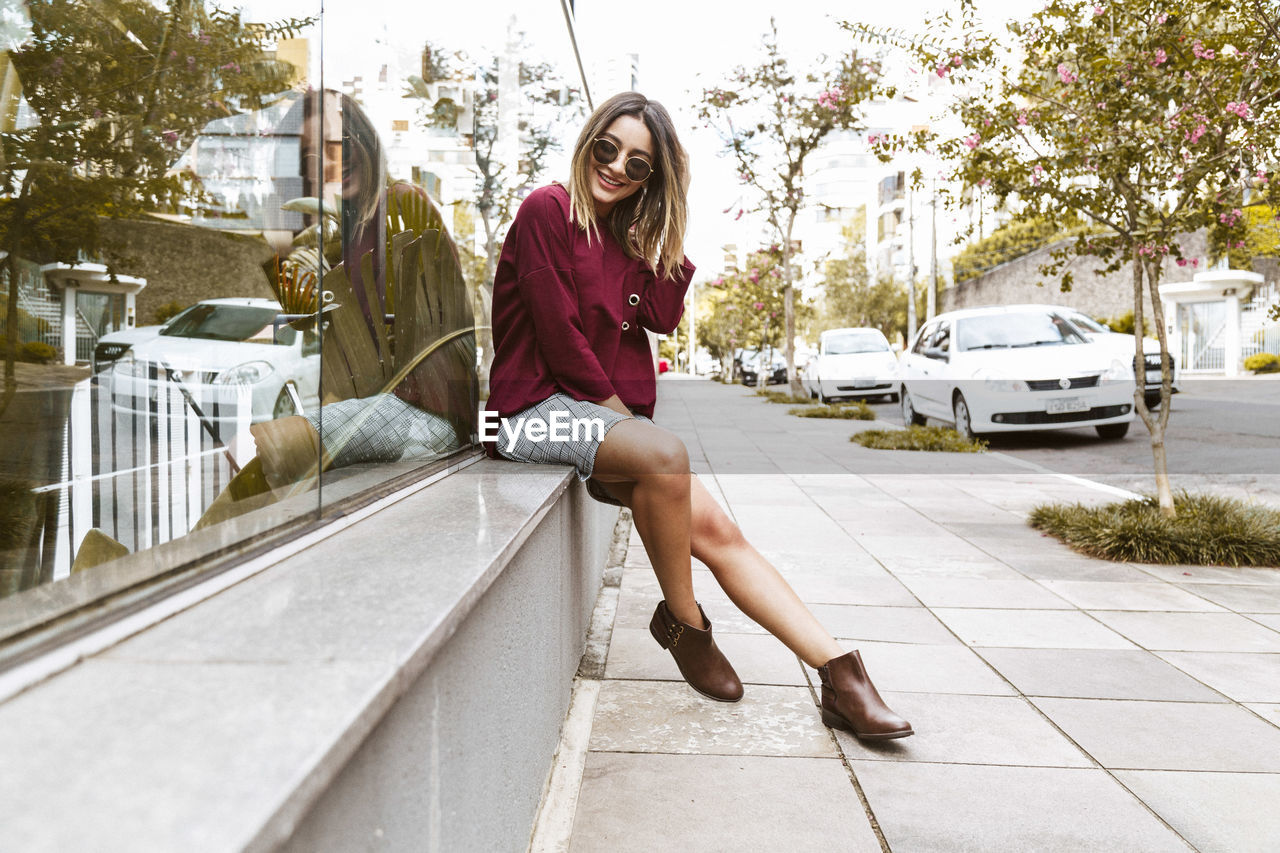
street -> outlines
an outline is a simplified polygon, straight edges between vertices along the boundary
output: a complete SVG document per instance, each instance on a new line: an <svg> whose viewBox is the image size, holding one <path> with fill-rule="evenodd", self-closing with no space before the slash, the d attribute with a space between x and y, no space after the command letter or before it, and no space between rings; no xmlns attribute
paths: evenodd
<svg viewBox="0 0 1280 853"><path fill-rule="evenodd" d="M1166 439L1169 471L1174 489L1206 490L1280 505L1280 380L1254 379L1183 379L1181 393L1174 395ZM1155 491L1149 436L1142 422L1136 417L1125 440L1100 441L1092 428L1025 433L986 435L990 450L1031 462L1061 473L1084 477L1140 493ZM897 404L872 403L880 421L903 423Z"/></svg>

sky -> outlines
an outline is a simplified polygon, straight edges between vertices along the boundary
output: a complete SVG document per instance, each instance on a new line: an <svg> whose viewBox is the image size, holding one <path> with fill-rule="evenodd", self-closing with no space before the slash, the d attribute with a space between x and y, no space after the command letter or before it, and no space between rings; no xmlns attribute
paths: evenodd
<svg viewBox="0 0 1280 853"><path fill-rule="evenodd" d="M900 0L856 3L813 0L744 0L732 3L689 0L650 0L636 4L575 0L575 26L579 47L588 70L597 58L629 53L639 54L639 90L668 108L691 158L690 227L685 249L692 260L711 272L719 265L723 243L740 238L743 228L732 220L743 194L731 162L719 155L721 139L695 119L693 105L702 88L719 82L734 66L752 62L761 52L761 39L775 16L781 45L793 68L848 47L850 36L835 23L850 18L870 25L920 31L927 16L955 10L959 4L942 0ZM334 88L357 73L377 73L370 58L389 55L410 68L424 40L482 55L501 51L510 15L517 14L532 54L548 59L567 73L576 71L560 0L491 0L479 3L406 3L401 0L324 0L326 85ZM247 0L243 5L249 21L316 14L320 0ZM1005 18L1028 12L1028 3L1011 0L979 0L979 7L992 30ZM568 158L565 153L551 162L548 180L561 178ZM596 104L614 93L592 92Z"/></svg>

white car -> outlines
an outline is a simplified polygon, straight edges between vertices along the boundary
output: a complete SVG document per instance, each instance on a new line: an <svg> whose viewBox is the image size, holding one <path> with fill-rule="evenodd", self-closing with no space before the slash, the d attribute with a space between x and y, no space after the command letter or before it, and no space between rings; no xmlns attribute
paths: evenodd
<svg viewBox="0 0 1280 853"><path fill-rule="evenodd" d="M251 423L313 411L319 404L320 348L315 333L298 331L276 320L282 309L274 300L255 298L221 298L201 301L169 320L152 338L137 342L100 374L109 390L114 408L122 412L155 412L158 405L195 405L213 425L226 426L240 420L247 405Z"/></svg>
<svg viewBox="0 0 1280 853"><path fill-rule="evenodd" d="M802 384L811 396L825 403L842 398L862 398L883 396L892 401L897 398L897 375L898 363L886 337L877 329L864 327L827 330L821 334L817 354L808 361L802 373Z"/></svg>
<svg viewBox="0 0 1280 853"><path fill-rule="evenodd" d="M98 338L93 351L91 368L94 373L110 367L113 362L123 356L135 345L152 339L158 335L164 324L131 328L105 334Z"/></svg>
<svg viewBox="0 0 1280 853"><path fill-rule="evenodd" d="M1002 306L961 310L938 315L920 329L900 361L900 403L905 424L923 424L929 417L955 424L956 431L967 437L987 432L1063 429L1092 426L1103 439L1123 439L1134 416L1132 361L1119 358L1107 346L1089 341L1062 313L1042 306Z"/></svg>
<svg viewBox="0 0 1280 853"><path fill-rule="evenodd" d="M1090 340L1108 347L1117 357L1130 362L1135 359L1135 344L1133 335L1115 332L1093 318L1077 310L1046 305L1037 307L1057 310ZM1144 366L1144 397L1148 408L1158 407L1161 401L1161 370L1160 345L1158 340L1143 337ZM1176 357L1170 352L1170 358L1173 369L1173 391L1177 393L1180 376Z"/></svg>

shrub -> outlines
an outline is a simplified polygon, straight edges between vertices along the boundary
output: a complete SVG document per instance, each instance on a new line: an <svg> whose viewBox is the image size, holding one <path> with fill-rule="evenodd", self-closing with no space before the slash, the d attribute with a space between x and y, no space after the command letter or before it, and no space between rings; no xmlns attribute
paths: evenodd
<svg viewBox="0 0 1280 853"><path fill-rule="evenodd" d="M20 360L28 362L46 364L56 360L59 351L53 346L43 342L32 341L22 344L20 351Z"/></svg>
<svg viewBox="0 0 1280 853"><path fill-rule="evenodd" d="M867 430L851 436L850 440L868 448L922 451L953 452L984 452L987 446L987 442L980 440L966 441L954 430L949 428L928 426L911 426L902 430Z"/></svg>
<svg viewBox="0 0 1280 853"><path fill-rule="evenodd" d="M876 416L873 410L863 401L859 401L850 405L813 405L788 409L788 414L806 418L854 419L861 420L874 420Z"/></svg>
<svg viewBox="0 0 1280 853"><path fill-rule="evenodd" d="M1261 352L1247 357L1244 361L1244 368L1256 373L1263 373L1280 372L1280 357L1272 353Z"/></svg>
<svg viewBox="0 0 1280 853"><path fill-rule="evenodd" d="M766 398L770 403L787 404L807 404L811 401L809 397L801 395L793 395L789 392L777 391L766 389L757 389L756 394Z"/></svg>
<svg viewBox="0 0 1280 853"><path fill-rule="evenodd" d="M1053 219L1035 218L1013 220L997 228L986 238L967 244L953 259L953 274L956 284L977 277L999 265L1023 256L1057 241L1094 229L1081 224L1073 215Z"/></svg>
<svg viewBox="0 0 1280 853"><path fill-rule="evenodd" d="M153 314L153 319L156 324L163 324L182 311L187 307L176 301L171 301L161 305L154 309Z"/></svg>
<svg viewBox="0 0 1280 853"><path fill-rule="evenodd" d="M1031 526L1055 536L1076 550L1090 556L1114 560L1148 563L1247 566L1280 566L1280 510L1213 495L1182 493L1175 494L1175 519L1162 517L1155 497L1090 507L1079 504L1053 504L1036 507L1027 519Z"/></svg>

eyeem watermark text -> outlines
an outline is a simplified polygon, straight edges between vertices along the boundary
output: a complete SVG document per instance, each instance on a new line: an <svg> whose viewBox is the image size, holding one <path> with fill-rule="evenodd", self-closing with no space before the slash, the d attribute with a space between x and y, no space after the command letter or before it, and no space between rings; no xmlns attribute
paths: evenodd
<svg viewBox="0 0 1280 853"><path fill-rule="evenodd" d="M528 442L539 443L546 441L563 442L589 440L603 441L605 434L604 421L600 418L574 418L566 411L552 411L547 421L539 417L500 418L496 412L484 410L480 425L482 441L498 442L500 438L505 439L507 452L513 451L522 433Z"/></svg>

